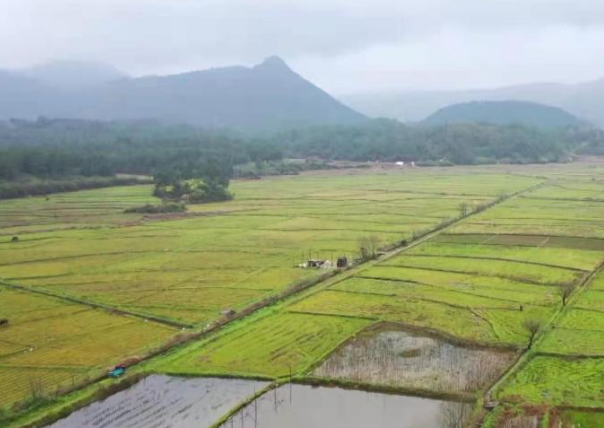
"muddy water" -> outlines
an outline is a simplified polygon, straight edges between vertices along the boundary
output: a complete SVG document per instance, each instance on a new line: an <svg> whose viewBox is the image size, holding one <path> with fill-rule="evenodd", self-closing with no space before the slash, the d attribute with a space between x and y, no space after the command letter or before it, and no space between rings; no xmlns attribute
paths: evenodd
<svg viewBox="0 0 604 428"><path fill-rule="evenodd" d="M472 405L419 398L372 393L334 388L315 387L299 385L284 385L278 389L269 392L231 417L221 428L461 428L471 410Z"/></svg>
<svg viewBox="0 0 604 428"><path fill-rule="evenodd" d="M483 389L493 383L497 378L514 360L514 353L462 347L429 337L416 335L398 330L368 331L342 347L313 373L317 376L396 386L428 389L443 392L472 392Z"/></svg>
<svg viewBox="0 0 604 428"><path fill-rule="evenodd" d="M214 379L208 378L188 379L154 375L147 378L130 388L114 395L100 402L94 403L49 426L48 428L194 428L206 428L215 423L240 402L266 386L265 382L260 382L230 379Z"/></svg>

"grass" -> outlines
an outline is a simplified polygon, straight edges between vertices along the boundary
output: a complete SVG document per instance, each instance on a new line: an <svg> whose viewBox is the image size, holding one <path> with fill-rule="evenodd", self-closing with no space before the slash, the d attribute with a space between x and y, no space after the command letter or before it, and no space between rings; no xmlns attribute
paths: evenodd
<svg viewBox="0 0 604 428"><path fill-rule="evenodd" d="M563 428L582 428L597 427L604 426L604 413L597 412L566 411L562 413L561 418L563 422Z"/></svg>
<svg viewBox="0 0 604 428"><path fill-rule="evenodd" d="M171 359L159 369L168 373L207 374L239 374L265 376L277 378L292 374L298 374L309 368L313 363L332 350L343 341L371 323L366 320L327 316L319 316L283 313L269 317L247 324L245 328L236 329L230 333L203 343L204 346L195 345L177 358Z"/></svg>
<svg viewBox="0 0 604 428"><path fill-rule="evenodd" d="M604 399L604 359L566 359L543 356L536 356L520 371L515 374L510 381L498 394L499 398L524 404L548 404L556 406L560 405L582 407L600 408Z"/></svg>

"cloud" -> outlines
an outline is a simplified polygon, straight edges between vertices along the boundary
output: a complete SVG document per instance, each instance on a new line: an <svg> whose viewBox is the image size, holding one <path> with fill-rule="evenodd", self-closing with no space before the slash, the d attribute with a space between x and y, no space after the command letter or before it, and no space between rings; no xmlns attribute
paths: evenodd
<svg viewBox="0 0 604 428"><path fill-rule="evenodd" d="M360 92L385 92L393 90L419 90L438 89L445 90L494 87L542 81L572 83L590 80L600 76L604 67L604 56L599 54L604 43L604 28L594 28L585 30L567 26L547 27L538 31L524 28L503 32L485 30L479 32L456 28L444 29L437 34L410 39L405 43L373 46L363 50L329 59L310 56L294 61L294 67L311 80L333 92L341 94Z"/></svg>
<svg viewBox="0 0 604 428"><path fill-rule="evenodd" d="M427 0L408 2L396 0L32 0L0 0L0 67L20 67L56 58L87 59L108 62L135 74L164 73L234 64L254 64L267 55L278 54L290 61L304 74L331 90L351 91L358 87L383 88L411 85L447 85L478 86L495 82L508 82L561 78L566 80L594 75L601 62L590 58L602 44L601 34L604 28L604 3L592 0ZM505 67L502 58L512 62L514 67Z"/></svg>

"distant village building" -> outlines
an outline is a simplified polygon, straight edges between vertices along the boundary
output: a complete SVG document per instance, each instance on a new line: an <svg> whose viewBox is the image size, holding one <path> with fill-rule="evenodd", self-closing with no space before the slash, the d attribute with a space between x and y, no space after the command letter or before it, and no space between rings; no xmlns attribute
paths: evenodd
<svg viewBox="0 0 604 428"><path fill-rule="evenodd" d="M396 164L396 166L403 166L406 164L402 161L398 161L394 164Z"/></svg>

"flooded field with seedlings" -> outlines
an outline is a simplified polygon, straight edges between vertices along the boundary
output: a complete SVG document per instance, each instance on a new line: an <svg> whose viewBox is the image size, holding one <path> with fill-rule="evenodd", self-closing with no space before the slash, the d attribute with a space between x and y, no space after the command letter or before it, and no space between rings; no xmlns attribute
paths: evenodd
<svg viewBox="0 0 604 428"><path fill-rule="evenodd" d="M235 414L220 427L223 428L350 428L462 428L471 411L471 404L395 395L390 395L342 389L289 384L268 392Z"/></svg>
<svg viewBox="0 0 604 428"><path fill-rule="evenodd" d="M211 426L238 404L266 386L264 382L233 379L201 378L189 379L159 375L151 375L130 388L113 395L102 401L94 403L49 426L48 428L166 428L174 427L185 428L205 428Z"/></svg>
<svg viewBox="0 0 604 428"><path fill-rule="evenodd" d="M444 341L440 339L402 330L395 326L383 326L378 329L369 329L343 345L319 367L315 370L314 375L329 378L350 380L367 383L414 388L428 389L441 392L456 393L474 392L483 389L495 381L500 374L514 361L515 353L508 351L464 347Z"/></svg>

